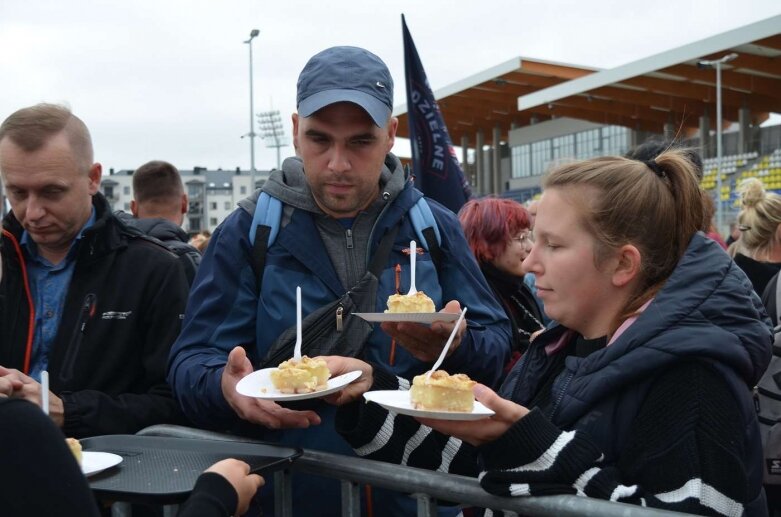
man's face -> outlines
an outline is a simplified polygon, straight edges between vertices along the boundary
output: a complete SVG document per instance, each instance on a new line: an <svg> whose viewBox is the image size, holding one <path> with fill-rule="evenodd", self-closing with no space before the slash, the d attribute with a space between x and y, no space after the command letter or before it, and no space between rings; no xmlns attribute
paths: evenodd
<svg viewBox="0 0 781 517"><path fill-rule="evenodd" d="M66 134L61 132L54 136L41 148L33 152L26 152L6 137L0 143L0 171L11 207L15 216L45 256L59 256L66 252L70 245L90 216L92 197L98 190L101 172L100 164L86 165L73 154Z"/></svg>
<svg viewBox="0 0 781 517"><path fill-rule="evenodd" d="M316 203L329 216L337 218L353 217L372 203L379 194L379 179L386 154L393 148L398 121L393 117L384 129L376 126L368 114L360 107L352 103L342 102L325 107L306 119L293 114L294 141L298 154L302 159L306 176Z"/></svg>

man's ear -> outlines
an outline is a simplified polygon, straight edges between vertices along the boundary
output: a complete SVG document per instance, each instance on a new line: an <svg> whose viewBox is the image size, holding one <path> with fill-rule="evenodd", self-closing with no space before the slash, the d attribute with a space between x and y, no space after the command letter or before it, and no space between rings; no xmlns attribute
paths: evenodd
<svg viewBox="0 0 781 517"><path fill-rule="evenodd" d="M102 165L99 163L93 163L90 167L88 172L89 186L89 192L91 196L97 193L100 187L100 182L102 174Z"/></svg>
<svg viewBox="0 0 781 517"><path fill-rule="evenodd" d="M181 209L181 214L187 214L187 213L189 209L189 199L187 194L183 192L182 196L181 203L180 211Z"/></svg>
<svg viewBox="0 0 781 517"><path fill-rule="evenodd" d="M297 113L292 113L292 122L293 142L294 148L296 155L300 155L299 154L298 129L299 117Z"/></svg>
<svg viewBox="0 0 781 517"><path fill-rule="evenodd" d="M130 206L131 212L134 218L138 218L138 205L135 199L130 200Z"/></svg>
<svg viewBox="0 0 781 517"><path fill-rule="evenodd" d="M626 244L618 249L612 273L612 282L615 287L623 287L639 278L642 266L642 257L639 251L634 245Z"/></svg>
<svg viewBox="0 0 781 517"><path fill-rule="evenodd" d="M387 129L389 137L388 150L387 148L386 154L391 151L395 143L395 138L398 127L398 117L392 117L389 121Z"/></svg>

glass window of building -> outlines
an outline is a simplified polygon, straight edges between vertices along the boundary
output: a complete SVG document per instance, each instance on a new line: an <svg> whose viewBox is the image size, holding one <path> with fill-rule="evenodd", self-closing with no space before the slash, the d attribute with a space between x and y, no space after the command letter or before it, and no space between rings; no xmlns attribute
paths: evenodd
<svg viewBox="0 0 781 517"><path fill-rule="evenodd" d="M544 173L551 159L551 140L544 140L542 141L531 143L531 173L534 175L540 175Z"/></svg>
<svg viewBox="0 0 781 517"><path fill-rule="evenodd" d="M124 195L129 195L130 193L130 186L125 186L124 185L123 190Z"/></svg>
<svg viewBox="0 0 781 517"><path fill-rule="evenodd" d="M210 209L212 210L216 210L217 208L217 202L210 202Z"/></svg>
<svg viewBox="0 0 781 517"><path fill-rule="evenodd" d="M575 138L573 134L553 138L552 143L552 158L557 161L566 160L570 160L575 158Z"/></svg>
<svg viewBox="0 0 781 517"><path fill-rule="evenodd" d="M602 133L603 155L623 155L627 150L627 128L616 126L608 126L602 128Z"/></svg>
<svg viewBox="0 0 781 517"><path fill-rule="evenodd" d="M216 226L218 223L218 221L216 217L212 217L211 219L210 217L210 225L212 226Z"/></svg>
<svg viewBox="0 0 781 517"><path fill-rule="evenodd" d="M200 222L200 218L189 218L189 227L190 231L200 231L201 227Z"/></svg>
<svg viewBox="0 0 781 517"><path fill-rule="evenodd" d="M230 210L231 208L231 203L230 201L226 201L225 200L224 205L225 210Z"/></svg>
<svg viewBox="0 0 781 517"><path fill-rule="evenodd" d="M197 196L202 194L202 185L197 183L190 183L192 184L188 184L188 196Z"/></svg>
<svg viewBox="0 0 781 517"><path fill-rule="evenodd" d="M113 186L104 186L103 188L103 192L105 197L110 199L114 197L114 193Z"/></svg>
<svg viewBox="0 0 781 517"><path fill-rule="evenodd" d="M245 186L241 186L240 189L240 194L245 195L246 195L247 191L247 187Z"/></svg>
<svg viewBox="0 0 781 517"><path fill-rule="evenodd" d="M579 159L586 159L602 155L601 148L602 142L600 136L600 129L594 129L580 132L576 136L576 157Z"/></svg>
<svg viewBox="0 0 781 517"><path fill-rule="evenodd" d="M516 178L521 177L527 177L531 175L531 165L530 161L531 153L531 148L529 144L523 144L523 145L512 147L511 151L512 177Z"/></svg>

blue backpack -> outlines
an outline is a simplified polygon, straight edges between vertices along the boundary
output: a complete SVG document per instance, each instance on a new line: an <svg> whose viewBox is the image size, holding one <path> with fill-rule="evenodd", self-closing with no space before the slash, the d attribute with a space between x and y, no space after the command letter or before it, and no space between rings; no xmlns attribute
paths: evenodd
<svg viewBox="0 0 781 517"><path fill-rule="evenodd" d="M260 292L267 251L275 241L280 230L283 208L282 201L265 192L261 192L258 199L249 232L249 239L253 247L252 253L253 257L252 265L257 281L258 292ZM442 260L441 235L431 209L425 199L421 197L412 207L408 213L415 231L418 243L429 253L439 274Z"/></svg>

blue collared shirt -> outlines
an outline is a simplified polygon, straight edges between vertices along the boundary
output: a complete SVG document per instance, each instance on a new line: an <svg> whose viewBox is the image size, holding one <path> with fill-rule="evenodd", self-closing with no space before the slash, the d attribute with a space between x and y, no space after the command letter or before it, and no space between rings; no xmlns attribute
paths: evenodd
<svg viewBox="0 0 781 517"><path fill-rule="evenodd" d="M35 311L35 327L29 375L40 383L41 372L48 368L49 355L59 327L70 282L75 268L77 243L83 236L84 231L93 225L96 219L96 214L93 206L90 217L73 242L64 260L55 265L39 255L37 246L24 230L20 242L25 251L25 259Z"/></svg>

